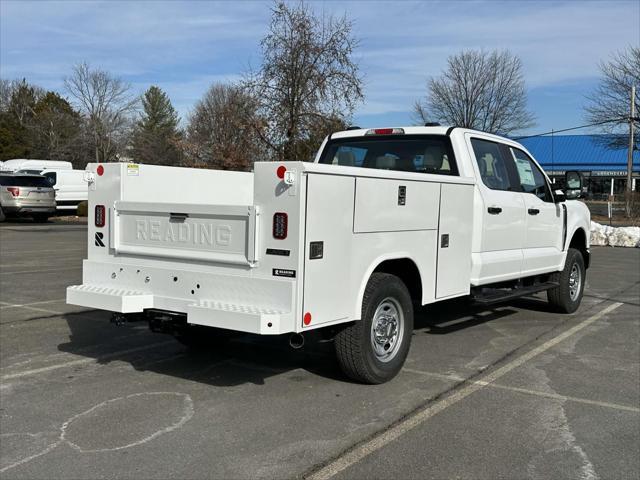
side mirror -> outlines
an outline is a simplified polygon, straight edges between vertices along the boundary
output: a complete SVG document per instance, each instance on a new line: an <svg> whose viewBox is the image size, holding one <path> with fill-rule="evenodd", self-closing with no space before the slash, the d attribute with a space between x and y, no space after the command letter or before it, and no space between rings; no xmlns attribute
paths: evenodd
<svg viewBox="0 0 640 480"><path fill-rule="evenodd" d="M555 203L560 203L565 202L567 198L564 191L559 189L554 191L554 196L553 194L554 202Z"/></svg>
<svg viewBox="0 0 640 480"><path fill-rule="evenodd" d="M582 191L582 177L580 173L576 171L567 171L565 174L565 195L566 199L573 199L580 198Z"/></svg>

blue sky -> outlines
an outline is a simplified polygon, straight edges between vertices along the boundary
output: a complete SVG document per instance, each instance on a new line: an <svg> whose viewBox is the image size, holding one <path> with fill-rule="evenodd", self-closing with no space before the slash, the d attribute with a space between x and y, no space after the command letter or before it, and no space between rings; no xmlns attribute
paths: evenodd
<svg viewBox="0 0 640 480"><path fill-rule="evenodd" d="M308 1L318 13L347 14L355 23L354 33L362 41L356 54L365 80L365 101L355 112L354 123L363 127L409 124L412 104L425 94L426 79L443 70L448 55L469 48L507 48L522 58L528 89L529 107L537 117L537 125L524 134L576 126L584 123L585 96L598 83L598 63L626 45L640 45L640 0L606 1L469 1ZM183 119L212 82L238 80L247 67L260 64L259 41L268 28L270 1L189 2L169 1L34 1L0 0L0 75L4 78L25 78L46 88L62 91L62 81L74 63L85 61L124 77L140 94L152 83L167 91Z"/></svg>

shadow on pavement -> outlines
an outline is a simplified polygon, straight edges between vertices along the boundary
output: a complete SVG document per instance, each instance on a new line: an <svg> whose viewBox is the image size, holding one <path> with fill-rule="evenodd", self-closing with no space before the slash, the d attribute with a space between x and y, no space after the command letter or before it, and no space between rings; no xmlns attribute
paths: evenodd
<svg viewBox="0 0 640 480"><path fill-rule="evenodd" d="M109 323L108 312L96 311L64 315L71 331L70 341L59 345L58 350L97 359L98 363L109 363L115 361L127 362L136 370L153 372L220 387L235 386L248 383L262 385L267 378L300 369L327 379L350 382L341 371L335 357L332 341L323 340L312 332L307 334L304 348L293 350L288 344L289 336L264 336L243 334L222 345L212 344L210 350L192 350L182 345L170 335L149 332L145 322L128 323L118 327ZM480 325L515 314L517 310L507 305L491 308L473 306L468 299L456 299L425 307L416 309L414 330L433 335L444 335ZM542 311L546 302L534 300L518 300L522 307ZM291 379L304 378L293 375Z"/></svg>

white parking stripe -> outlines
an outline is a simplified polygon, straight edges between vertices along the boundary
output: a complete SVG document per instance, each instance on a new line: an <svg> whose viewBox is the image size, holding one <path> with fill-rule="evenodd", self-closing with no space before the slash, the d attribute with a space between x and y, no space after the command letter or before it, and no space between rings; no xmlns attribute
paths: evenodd
<svg viewBox="0 0 640 480"><path fill-rule="evenodd" d="M76 253L74 254L82 253L86 253L84 248L86 241L82 243L82 245L75 249L59 249L25 250L14 250L8 251L0 248L0 254L5 255L22 255L26 254L49 253L54 253L59 254L63 253L68 254Z"/></svg>
<svg viewBox="0 0 640 480"><path fill-rule="evenodd" d="M559 394L539 391L493 383L489 383L485 381L472 381L469 383L476 383L483 386L536 396L563 401L569 401L584 404L597 406L636 413L640 413L640 408L636 407L606 402L591 400L578 397L567 396ZM454 375L448 375L429 372L408 368L406 368L402 371L453 381L464 381L464 378Z"/></svg>
<svg viewBox="0 0 640 480"><path fill-rule="evenodd" d="M176 345L175 340L170 340L141 346L114 352L95 358L84 358L34 369L27 370L10 374L3 375L0 379L3 381L26 377L59 369L76 366L84 364L97 363L124 355L152 349L155 348L171 344Z"/></svg>
<svg viewBox="0 0 640 480"><path fill-rule="evenodd" d="M33 302L22 304L13 304L6 302L0 302L0 310L3 310L12 308L29 307L35 305L40 305L53 303L66 302L66 297L61 299L48 300L44 301Z"/></svg>
<svg viewBox="0 0 640 480"><path fill-rule="evenodd" d="M0 275L10 275L15 274L34 273L34 274L41 273L54 273L62 271L78 270L82 269L82 265L76 265L78 266L63 268L59 268L47 270L34 270L12 271L7 272L5 271L0 272Z"/></svg>
<svg viewBox="0 0 640 480"><path fill-rule="evenodd" d="M399 423L362 444L343 454L333 461L306 478L314 480L322 480L329 479L375 452L449 407L459 402L473 393L485 387L520 366L592 324L609 313L620 307L623 303L617 302L606 307L597 313L562 333L524 354L518 357L483 377L482 381L476 381L454 392L447 397L423 408Z"/></svg>

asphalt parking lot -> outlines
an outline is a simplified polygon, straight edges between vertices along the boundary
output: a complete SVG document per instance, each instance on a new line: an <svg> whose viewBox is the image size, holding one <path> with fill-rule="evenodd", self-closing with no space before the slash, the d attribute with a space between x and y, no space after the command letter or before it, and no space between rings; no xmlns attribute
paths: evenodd
<svg viewBox="0 0 640 480"><path fill-rule="evenodd" d="M541 299L523 299L488 310L472 309L459 300L419 311L407 366L398 377L386 385L366 386L349 383L339 371L329 343L311 345L295 352L287 347L285 339L243 337L222 348L194 355L168 336L150 333L144 324L111 325L107 313L65 305L65 286L81 283L81 261L86 251L86 227L75 225L3 225L0 229L0 473L3 478L429 478L493 479L514 478L636 479L640 471L640 249L594 248L585 297L578 313L568 316L550 313Z"/></svg>

